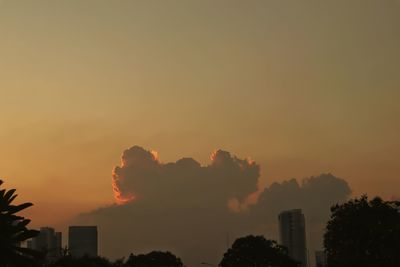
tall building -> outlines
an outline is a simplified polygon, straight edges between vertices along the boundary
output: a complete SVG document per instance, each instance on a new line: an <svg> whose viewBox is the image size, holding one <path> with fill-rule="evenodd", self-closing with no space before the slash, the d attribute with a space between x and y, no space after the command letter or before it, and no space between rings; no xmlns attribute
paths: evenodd
<svg viewBox="0 0 400 267"><path fill-rule="evenodd" d="M316 267L326 267L327 265L327 260L326 253L323 251L315 251Z"/></svg>
<svg viewBox="0 0 400 267"><path fill-rule="evenodd" d="M305 230L305 219L301 209L294 209L292 210L284 211L279 214L279 221L280 241L281 245L287 247L289 252L289 256L295 260L301 263L301 267L308 267L307 260L306 233Z"/></svg>
<svg viewBox="0 0 400 267"><path fill-rule="evenodd" d="M28 241L27 246L32 249L41 251L46 252L46 255L47 259L54 259L60 256L61 255L62 243L62 236L61 232L55 232L54 228L46 227L41 227L38 235L30 240Z"/></svg>
<svg viewBox="0 0 400 267"><path fill-rule="evenodd" d="M69 252L73 257L81 257L85 255L93 257L98 255L98 243L97 226L69 226L69 238L68 242Z"/></svg>

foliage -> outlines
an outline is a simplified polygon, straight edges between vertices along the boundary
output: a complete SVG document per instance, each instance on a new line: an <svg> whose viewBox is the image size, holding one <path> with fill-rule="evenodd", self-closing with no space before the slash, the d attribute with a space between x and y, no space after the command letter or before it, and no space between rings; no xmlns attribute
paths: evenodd
<svg viewBox="0 0 400 267"><path fill-rule="evenodd" d="M182 267L184 266L181 260L170 252L152 251L151 253L145 254L135 255L131 254L127 260L124 266L127 267Z"/></svg>
<svg viewBox="0 0 400 267"><path fill-rule="evenodd" d="M328 267L348 267L361 266L365 267L380 266L391 267L400 266L400 223L399 202L386 202L379 198L368 201L367 195L357 199L351 200L341 205L336 205L331 208L331 218L327 225L327 230L324 237L324 243L327 254L328 262Z"/></svg>
<svg viewBox="0 0 400 267"><path fill-rule="evenodd" d="M17 196L14 189L9 190L3 189L0 192L0 266L11 267L17 267L21 266L28 267L37 265L41 256L41 253L27 248L20 247L20 244L24 241L37 235L38 231L28 229L27 226L31 221L15 214L33 205L32 203L25 203L18 205L13 205L12 203ZM4 182L0 180L0 187Z"/></svg>
<svg viewBox="0 0 400 267"><path fill-rule="evenodd" d="M222 260L219 265L221 267L295 267L300 265L288 256L288 252L286 248L277 244L275 241L265 239L263 236L256 236L251 235L234 240L235 241L232 246L224 255Z"/></svg>
<svg viewBox="0 0 400 267"><path fill-rule="evenodd" d="M117 265L117 261L115 264L112 263L108 260L104 258L100 257L94 257L84 256L80 258L75 258L71 256L64 256L53 262L45 266L48 267L118 267L122 265Z"/></svg>
<svg viewBox="0 0 400 267"><path fill-rule="evenodd" d="M44 267L184 267L180 259L176 257L176 256L169 252L164 252L154 251L147 254L133 255L132 253L127 260L121 259L112 262L105 258L101 257L93 257L85 256L78 258L68 255L63 256L53 262L49 263Z"/></svg>

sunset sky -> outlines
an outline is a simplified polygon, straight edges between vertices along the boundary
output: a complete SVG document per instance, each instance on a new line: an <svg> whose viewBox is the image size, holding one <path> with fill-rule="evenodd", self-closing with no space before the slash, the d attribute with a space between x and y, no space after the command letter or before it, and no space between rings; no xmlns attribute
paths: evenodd
<svg viewBox="0 0 400 267"><path fill-rule="evenodd" d="M6 181L6 187L17 187L20 201L32 201L35 205L30 212L33 226L56 225L76 215L115 202L111 185L112 169L120 163L122 152L135 144L157 151L161 162L174 162L183 157L192 157L204 165L210 164L210 153L221 148L241 158L250 157L261 166L262 180L266 185L291 178L301 178L330 172L348 182L355 196L366 193L387 198L400 194L400 1L392 0L303 0L190 1L186 0L133 1L91 0L2 0L0 6L0 177Z"/></svg>

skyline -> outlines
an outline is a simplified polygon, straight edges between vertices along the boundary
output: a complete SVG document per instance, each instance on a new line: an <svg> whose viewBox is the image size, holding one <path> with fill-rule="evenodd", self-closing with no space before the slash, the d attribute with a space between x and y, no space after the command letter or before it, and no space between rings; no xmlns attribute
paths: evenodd
<svg viewBox="0 0 400 267"><path fill-rule="evenodd" d="M169 251L153 250L144 254L135 254L131 251L128 259L120 258L114 262L102 257L87 257L77 258L67 252L72 248L97 253L97 226L86 227L69 227L69 246L61 250L61 244L59 246L62 257L55 259L51 257L44 259L46 253L57 249L56 243L61 241L61 233L55 233L53 228L41 228L40 232L35 230L28 230L25 226L31 221L12 214L33 205L30 202L19 205L10 204L16 198L15 189L8 190L4 189L1 193L2 206L3 250L3 263L12 266L20 266L20 263L36 266L85 266L92 263L97 266L111 267L116 266L159 266L168 263L172 266L180 267L184 266L180 258ZM365 196L349 200L344 203L335 205L330 209L332 214L327 224L324 240L325 256L321 255L320 251L315 253L317 266L325 266L325 264L341 266L346 265L352 266L369 258L373 262L372 266L379 266L383 263L387 263L391 266L397 266L398 261L396 233L393 233L393 227L397 230L400 217L399 209L400 201L385 201L378 197L370 200ZM243 237L236 238L232 245L227 241L227 250L218 266L233 266L242 267L250 262L255 265L269 265L290 267L301 266L289 256L296 253L296 243L302 247L298 252L305 251L305 220L300 209L279 213L280 237L283 247L271 239L267 239L262 235L247 234ZM90 231L89 235L78 235L74 242L80 246L71 245L71 228ZM34 249L40 242L44 246L44 254ZM35 238L28 242L28 248L21 247L22 243L30 237ZM360 231L353 231L355 226L363 229ZM21 233L10 237L9 233L17 232ZM11 255L13 251L17 251L17 258ZM356 238L342 236L351 234ZM362 254L354 253L354 249L358 250ZM201 262L203 264L215 266L206 262ZM124 203L121 207L126 207L129 205ZM382 252L381 247L388 248ZM131 229L125 233L133 233ZM362 242L367 237L368 242ZM378 240L372 237L379 236ZM176 235L181 231L175 231ZM200 263L193 261L195 265ZM0 179L0 184L4 183Z"/></svg>
<svg viewBox="0 0 400 267"><path fill-rule="evenodd" d="M45 252L50 254L45 255L48 261L55 260L64 256L69 255L75 258L88 257L104 257L104 255L98 255L98 235L97 226L82 225L78 226L68 226L68 239L62 239L62 232L56 232L54 228L45 227L41 227L39 231L39 235L27 241L27 248ZM278 218L276 218L279 222L279 240L270 240L287 248L289 256L299 262L302 262L301 267L314 266L305 258L309 257L309 251L306 244L305 219L300 208L295 210L282 210L279 214ZM228 236L226 242L227 250L236 242L231 243ZM165 248L152 248L152 251L166 251ZM170 252L178 253L180 249L169 251ZM233 238L236 239L244 238L244 236L238 236ZM129 253L137 254L139 251L132 251ZM142 253L150 253L150 251L142 251ZM262 234L257 236L265 238ZM191 263L198 266L198 263ZM246 237L254 235L251 234ZM119 258L114 258L118 260Z"/></svg>

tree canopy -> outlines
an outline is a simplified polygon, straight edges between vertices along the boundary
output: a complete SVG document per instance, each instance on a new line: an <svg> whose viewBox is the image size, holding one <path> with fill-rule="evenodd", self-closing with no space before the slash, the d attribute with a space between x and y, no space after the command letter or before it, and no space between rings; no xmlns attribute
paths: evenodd
<svg viewBox="0 0 400 267"><path fill-rule="evenodd" d="M391 267L400 266L400 221L399 202L387 202L379 198L375 198L369 201L367 196L362 196L361 198L352 200L340 205L336 205L331 208L331 218L327 225L327 229L324 238L324 244L327 255L328 263L328 267L352 267L356 266L369 267L375 267L380 266Z"/></svg>
<svg viewBox="0 0 400 267"><path fill-rule="evenodd" d="M11 267L17 267L21 266L28 267L37 265L41 256L41 253L27 248L20 247L20 244L24 241L37 235L38 231L28 229L27 226L31 221L15 214L33 205L32 203L25 203L17 205L12 204L17 196L14 189L7 190L3 188L0 192L0 266ZM0 180L0 186L4 183Z"/></svg>
<svg viewBox="0 0 400 267"><path fill-rule="evenodd" d="M153 251L147 254L141 254L137 255L131 254L127 260L124 266L129 267L182 267L184 266L180 258L177 257L173 254L169 252L155 251Z"/></svg>
<svg viewBox="0 0 400 267"><path fill-rule="evenodd" d="M119 267L124 265L118 261L114 263L112 263L108 260L106 258L98 257L94 257L84 256L79 258L75 258L71 256L65 256L61 257L57 260L46 265L44 266L49 267Z"/></svg>
<svg viewBox="0 0 400 267"><path fill-rule="evenodd" d="M286 248L277 244L275 241L265 239L263 236L256 236L251 235L236 239L232 246L224 255L222 260L219 265L221 267L295 267L300 265L288 256L288 252Z"/></svg>

